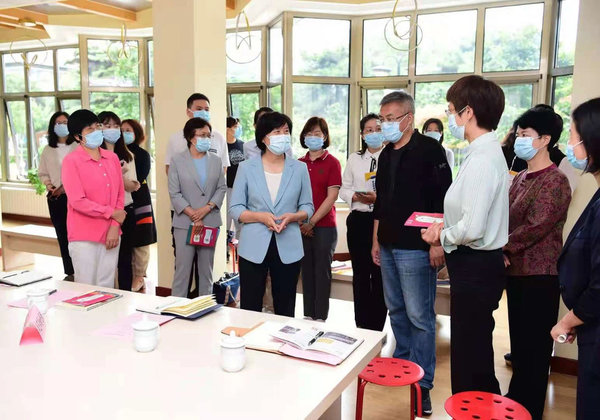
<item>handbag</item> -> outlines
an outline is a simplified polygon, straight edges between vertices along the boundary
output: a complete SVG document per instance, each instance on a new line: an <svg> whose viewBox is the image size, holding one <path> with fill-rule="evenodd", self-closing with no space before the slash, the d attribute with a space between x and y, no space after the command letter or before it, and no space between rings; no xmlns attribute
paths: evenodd
<svg viewBox="0 0 600 420"><path fill-rule="evenodd" d="M195 246L210 247L215 247L220 229L218 227L198 226L191 224L188 229L187 240L187 244Z"/></svg>
<svg viewBox="0 0 600 420"><path fill-rule="evenodd" d="M213 283L213 293L215 296L217 303L228 306L234 307L238 306L240 290L240 279L238 273L224 273L223 277Z"/></svg>

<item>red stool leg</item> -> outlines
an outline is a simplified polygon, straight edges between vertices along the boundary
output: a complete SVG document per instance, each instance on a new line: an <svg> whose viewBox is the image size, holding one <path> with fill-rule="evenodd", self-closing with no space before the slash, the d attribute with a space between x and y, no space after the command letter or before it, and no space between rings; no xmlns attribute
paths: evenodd
<svg viewBox="0 0 600 420"><path fill-rule="evenodd" d="M415 416L415 392L416 394L416 399L417 415L422 418L422 399L421 388L418 383L413 383L415 384L411 384L411 391L410 389L411 397L411 419L414 420Z"/></svg>
<svg viewBox="0 0 600 420"><path fill-rule="evenodd" d="M364 394L364 390L366 386L367 382L359 378L358 381L357 397L356 408L356 417L355 415L356 420L362 420L363 402Z"/></svg>

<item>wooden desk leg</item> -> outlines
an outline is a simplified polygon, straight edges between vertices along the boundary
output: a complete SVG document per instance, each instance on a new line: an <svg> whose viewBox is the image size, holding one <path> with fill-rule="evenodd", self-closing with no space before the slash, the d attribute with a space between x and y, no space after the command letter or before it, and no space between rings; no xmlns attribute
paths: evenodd
<svg viewBox="0 0 600 420"><path fill-rule="evenodd" d="M341 395L340 395L320 418L319 420L341 420L342 411L341 408L342 404L341 403Z"/></svg>
<svg viewBox="0 0 600 420"><path fill-rule="evenodd" d="M17 251L10 249L10 238L6 235L2 235L2 251L3 271L11 271L24 266L30 265L34 263L34 254L26 252Z"/></svg>

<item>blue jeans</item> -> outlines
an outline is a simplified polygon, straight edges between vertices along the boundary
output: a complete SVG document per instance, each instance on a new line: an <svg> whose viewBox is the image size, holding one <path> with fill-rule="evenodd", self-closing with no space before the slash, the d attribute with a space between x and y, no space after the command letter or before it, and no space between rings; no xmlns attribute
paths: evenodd
<svg viewBox="0 0 600 420"><path fill-rule="evenodd" d="M389 311L392 329L396 340L396 347L393 357L411 361L421 366L425 373L419 384L428 389L432 389L436 361L435 346L436 323L435 318L434 305L436 290L436 271L430 264L428 251L396 249L380 246L380 257L384 294L386 305Z"/></svg>

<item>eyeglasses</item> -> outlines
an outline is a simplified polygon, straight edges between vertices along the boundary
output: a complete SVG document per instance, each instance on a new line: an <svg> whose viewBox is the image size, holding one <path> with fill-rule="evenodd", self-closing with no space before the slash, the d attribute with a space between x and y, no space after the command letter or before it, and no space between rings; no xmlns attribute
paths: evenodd
<svg viewBox="0 0 600 420"><path fill-rule="evenodd" d="M459 115L469 106L469 105L465 105L460 111L456 112L454 112ZM445 112L446 115L449 116L454 113L449 110L450 109L446 109Z"/></svg>
<svg viewBox="0 0 600 420"><path fill-rule="evenodd" d="M407 115L411 113L409 112L397 117L384 117L380 115L378 119L382 122L395 122L399 121Z"/></svg>

